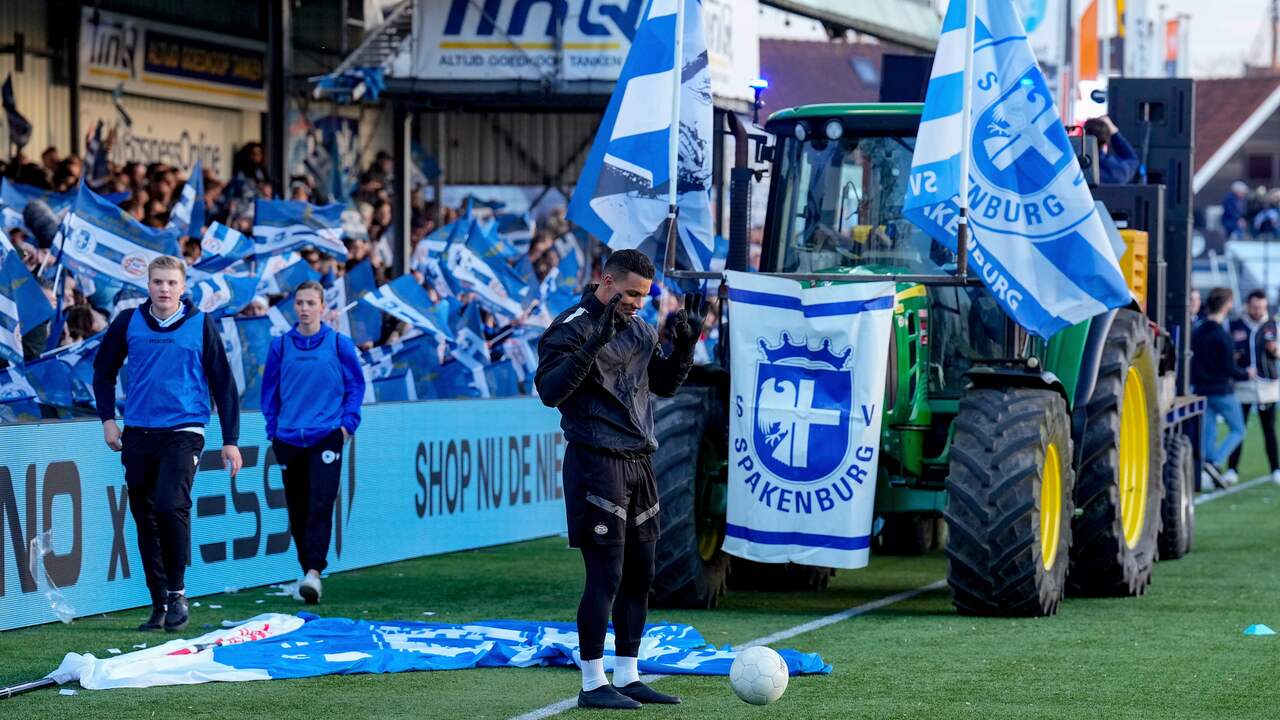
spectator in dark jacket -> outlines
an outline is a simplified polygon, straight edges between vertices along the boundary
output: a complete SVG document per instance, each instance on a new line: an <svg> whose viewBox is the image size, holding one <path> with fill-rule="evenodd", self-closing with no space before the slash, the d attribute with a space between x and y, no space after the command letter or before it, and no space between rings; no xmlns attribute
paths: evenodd
<svg viewBox="0 0 1280 720"><path fill-rule="evenodd" d="M1280 375L1277 360L1280 355L1280 349L1277 345L1277 328L1275 322L1271 320L1265 291L1255 290L1247 297L1245 314L1231 322L1229 327L1235 345L1237 365L1254 371L1258 379L1275 381ZM1266 451L1273 480L1280 481L1280 455L1277 451L1276 427L1276 406L1272 403L1259 403L1257 407ZM1243 442L1230 456L1228 473L1224 476L1230 483L1238 479L1237 471L1243 447ZM1242 415L1246 422L1254 406L1248 402L1242 405Z"/></svg>
<svg viewBox="0 0 1280 720"><path fill-rule="evenodd" d="M1100 157L1100 183L1105 184L1125 184L1131 182L1139 166L1139 159L1134 150L1107 115L1086 121L1084 129L1087 134L1092 135L1097 139Z"/></svg>
<svg viewBox="0 0 1280 720"><path fill-rule="evenodd" d="M1244 216L1244 211L1248 209L1249 186L1240 181L1231 182L1231 189L1222 200L1222 231L1229 240L1243 235L1246 227Z"/></svg>
<svg viewBox="0 0 1280 720"><path fill-rule="evenodd" d="M1202 450L1204 462L1202 481L1202 490L1214 484L1226 486L1219 467L1242 440L1245 430L1243 413L1234 393L1234 382L1251 379L1255 373L1253 369L1239 366L1235 360L1235 345L1224 325L1233 305L1233 295L1229 289L1220 287L1212 289L1205 304L1207 312L1206 319L1193 330L1191 380L1194 392L1206 397L1206 410L1202 420ZM1229 434L1221 443L1217 443L1217 423L1220 416L1229 427Z"/></svg>

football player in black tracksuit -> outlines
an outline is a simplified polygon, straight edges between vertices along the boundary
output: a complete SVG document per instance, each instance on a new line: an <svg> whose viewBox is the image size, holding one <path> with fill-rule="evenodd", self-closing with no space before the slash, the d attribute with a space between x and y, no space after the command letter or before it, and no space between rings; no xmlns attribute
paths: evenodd
<svg viewBox="0 0 1280 720"><path fill-rule="evenodd" d="M585 586L577 616L583 684L577 703L582 707L633 709L644 703L678 703L680 699L654 691L639 680L637 658L647 612L647 599L654 572L654 551L658 535L658 492L649 457L657 449L650 396L673 397L688 373L702 325L700 309L680 310L673 334L673 352L668 356L660 349L656 330L635 315L647 299L656 270L649 258L637 250L614 251L606 264L600 285L590 285L578 304L560 314L540 338L535 383L543 404L560 409L567 446L562 470L570 546L581 549L586 571ZM605 635L611 614L615 630L616 660L612 686L605 677L603 663Z"/></svg>
<svg viewBox="0 0 1280 720"><path fill-rule="evenodd" d="M182 630L189 620L184 578L190 555L190 516L192 483L204 445L204 426L209 422L211 393L219 414L223 440L222 459L234 478L242 463L237 444L239 428L239 400L222 341L210 318L181 297L185 288L185 264L177 258L162 255L148 265L148 301L136 309L125 310L111 323L95 357L93 386L107 446L121 453L128 493L128 504L136 524L139 549L152 604L151 616L138 630ZM123 434L115 421L115 389L117 374L128 358Z"/></svg>

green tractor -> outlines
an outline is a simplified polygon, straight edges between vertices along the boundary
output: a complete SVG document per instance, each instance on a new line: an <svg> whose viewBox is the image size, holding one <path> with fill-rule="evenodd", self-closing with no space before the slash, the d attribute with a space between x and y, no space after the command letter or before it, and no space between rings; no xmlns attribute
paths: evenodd
<svg viewBox="0 0 1280 720"><path fill-rule="evenodd" d="M813 105L775 113L765 127L776 142L760 155L771 161L771 183L759 271L814 282L896 281L897 292L885 397L873 551L914 555L945 546L953 603L960 613L1003 616L1052 615L1065 594L1084 596L1139 596L1148 587L1155 562L1188 553L1193 532L1200 400L1185 393L1187 278L1164 273L1166 258L1177 254L1186 269L1187 246L1164 246L1158 212L1129 212L1132 207L1163 203L1160 186L1118 186L1094 191L1125 229L1128 248L1123 265L1135 297L1133 304L1063 330L1047 341L1031 336L1006 317L978 276L957 277L956 255L904 219L902 211L922 105L916 104ZM727 491L727 364L696 368L686 391L660 408L658 470L664 519L653 601L662 605L712 607L729 587L788 589L824 587L833 570L792 565L767 565L731 558L721 552ZM1165 330L1166 296L1180 312L1173 334ZM746 184L741 152L734 178L735 194ZM745 245L745 230L739 226L737 243Z"/></svg>

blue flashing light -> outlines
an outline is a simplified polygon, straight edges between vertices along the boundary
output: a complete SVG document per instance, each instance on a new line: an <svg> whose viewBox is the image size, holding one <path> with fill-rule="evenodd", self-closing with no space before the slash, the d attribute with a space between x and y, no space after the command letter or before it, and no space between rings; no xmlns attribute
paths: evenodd
<svg viewBox="0 0 1280 720"><path fill-rule="evenodd" d="M762 90L769 88L769 81L764 78L755 78L747 84L751 89Z"/></svg>

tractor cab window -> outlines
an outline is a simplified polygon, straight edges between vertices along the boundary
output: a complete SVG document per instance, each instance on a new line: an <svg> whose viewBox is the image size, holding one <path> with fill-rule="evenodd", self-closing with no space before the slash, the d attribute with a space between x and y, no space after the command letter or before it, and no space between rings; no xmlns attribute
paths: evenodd
<svg viewBox="0 0 1280 720"><path fill-rule="evenodd" d="M861 268L878 273L944 274L954 272L955 255L906 220L902 214L915 138L890 136L844 137L834 140L784 140L780 168L779 211L773 229L780 267L775 269L784 272L822 272Z"/></svg>

